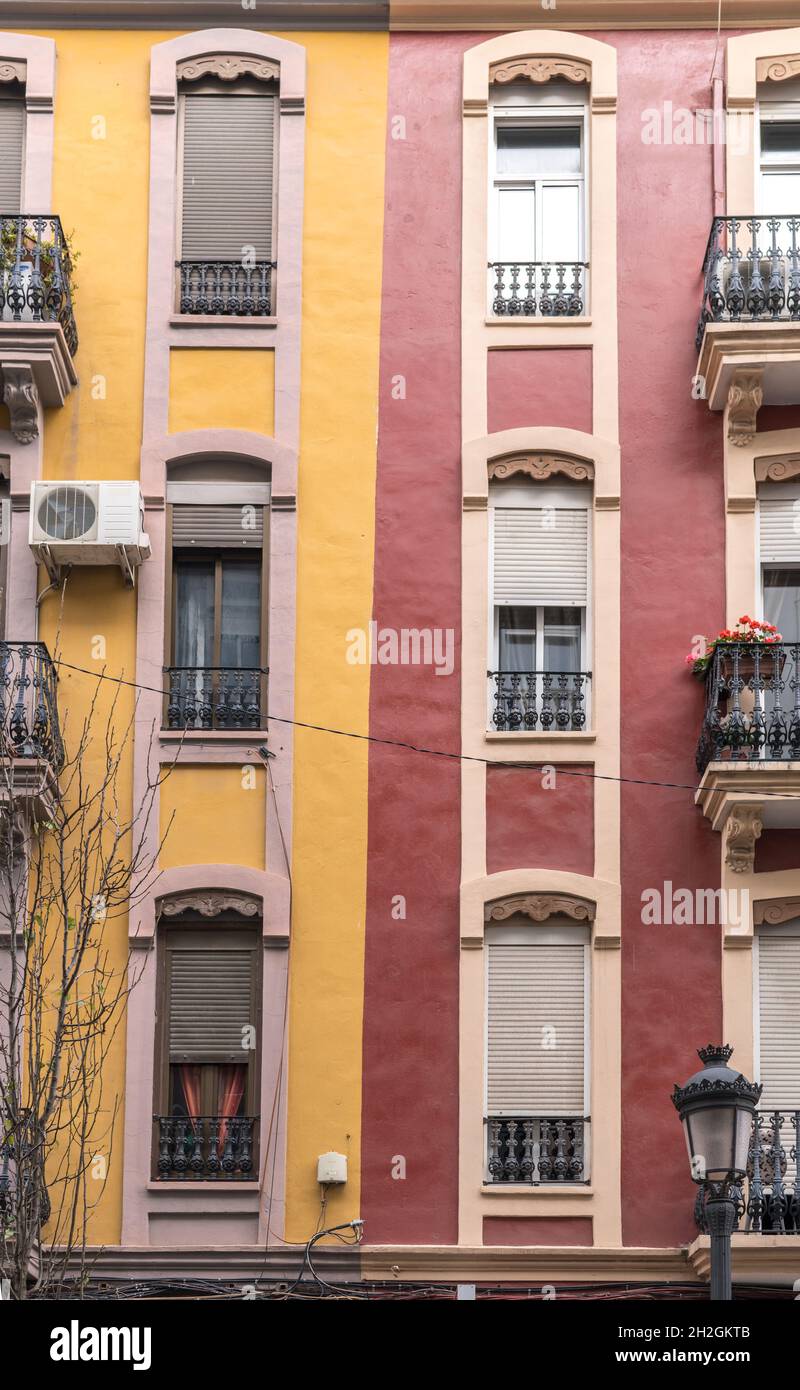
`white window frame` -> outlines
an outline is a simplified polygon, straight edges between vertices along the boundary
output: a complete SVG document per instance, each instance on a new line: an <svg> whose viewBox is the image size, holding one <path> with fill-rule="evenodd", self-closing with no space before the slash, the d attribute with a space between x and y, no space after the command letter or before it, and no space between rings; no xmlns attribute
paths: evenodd
<svg viewBox="0 0 800 1390"><path fill-rule="evenodd" d="M588 265L589 259L588 235L589 219L589 176L590 164L588 102L563 101L563 92L557 84L550 84L538 89L531 89L529 83L518 91L497 93L490 105L490 129L488 156L488 262L499 261L499 213L500 191L505 188L534 189L534 259L541 260L542 239L542 188L549 186L575 187L579 188L579 203L578 260ZM528 180L500 177L497 172L497 131L500 126L517 128L523 126L551 128L560 126L580 129L581 172L577 175L547 175ZM588 270L584 275L584 299L588 300ZM493 296L493 278L490 273L490 303ZM555 93L560 99L552 100Z"/></svg>
<svg viewBox="0 0 800 1390"><path fill-rule="evenodd" d="M567 1189L586 1186L591 1180L591 1143L592 1135L591 1114L591 1010L592 1006L591 969L592 952L591 929L586 925L575 923L558 926L551 921L542 925L530 923L487 925L484 938L483 1029L483 1114L485 1122L491 1118L488 1107L489 999L488 952L492 944L518 944L529 945L534 949L539 945L574 945L577 937L583 944L584 966L584 1117L588 1122L584 1132L584 1175L579 1183L563 1183L558 1186ZM495 1183L488 1169L488 1126L484 1123L484 1182L495 1188L508 1187L518 1191L523 1185L519 1183L507 1184Z"/></svg>
<svg viewBox="0 0 800 1390"><path fill-rule="evenodd" d="M759 100L757 109L756 132L757 147L755 165L755 197L756 215L764 216L764 179L766 173L795 173L800 175L800 157L794 161L787 161L764 153L762 146L762 128L764 124L800 123L800 83L791 83L796 90L795 100L787 100L775 101L767 99ZM792 213L792 209L784 209L787 213ZM800 217L800 205L796 213Z"/></svg>
<svg viewBox="0 0 800 1390"><path fill-rule="evenodd" d="M760 1084L762 1080L761 1068L760 993L760 940L762 935L793 937L800 937L800 916L781 924L756 927L753 933L753 1016L753 1051L754 1081Z"/></svg>
<svg viewBox="0 0 800 1390"><path fill-rule="evenodd" d="M583 606L567 603L536 606L536 672L543 672L544 636L544 612L546 607L581 607L581 627L578 672L591 671L590 657L593 647L593 492L591 485L581 484L560 487L532 482L528 485L522 483L504 482L499 484L490 484L489 499L488 589L489 593L488 616L487 672L499 672L499 616L501 607L530 607L534 605L497 603L494 594L494 571L495 507L562 508L566 506L587 511L587 602ZM591 680L583 688L586 729L592 728ZM494 689L490 675L488 683L487 727L491 732ZM562 737L557 733L552 733L553 737Z"/></svg>
<svg viewBox="0 0 800 1390"><path fill-rule="evenodd" d="M782 484L768 484L758 489L757 500L755 537L756 561L756 591L755 596L756 614L766 619L766 601L764 581L765 568L783 568L796 570L800 579L800 533L798 537L798 558L796 562L778 566L775 561L765 562L762 557L761 548L761 533L760 504L763 499L774 500L788 500L798 503L798 514L800 514L800 483L786 483Z"/></svg>

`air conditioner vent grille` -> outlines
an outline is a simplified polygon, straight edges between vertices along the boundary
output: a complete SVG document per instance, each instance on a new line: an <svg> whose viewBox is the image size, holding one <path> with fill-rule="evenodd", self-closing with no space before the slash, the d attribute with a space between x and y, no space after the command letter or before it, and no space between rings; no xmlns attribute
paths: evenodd
<svg viewBox="0 0 800 1390"><path fill-rule="evenodd" d="M65 541L77 540L89 535L95 527L97 516L96 504L88 491L77 486L65 485L49 489L40 502L37 515L38 524L42 531L54 540Z"/></svg>

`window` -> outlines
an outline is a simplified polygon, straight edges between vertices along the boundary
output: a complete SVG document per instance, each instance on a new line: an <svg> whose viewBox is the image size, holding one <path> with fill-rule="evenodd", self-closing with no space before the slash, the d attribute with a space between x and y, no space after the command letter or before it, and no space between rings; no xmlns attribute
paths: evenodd
<svg viewBox="0 0 800 1390"><path fill-rule="evenodd" d="M761 1177L769 1185L773 1169L772 1156L777 1136L787 1166L783 1176L784 1188L791 1190L796 1179L798 1158L795 1149L800 1133L800 918L778 926L761 927L756 936L756 1024L758 1069L757 1076L763 1087L760 1103Z"/></svg>
<svg viewBox="0 0 800 1390"><path fill-rule="evenodd" d="M201 83L182 84L180 109L181 207L179 234L180 312L212 314L273 314L274 206L276 187L277 97L272 84L243 79L232 83L209 77Z"/></svg>
<svg viewBox="0 0 800 1390"><path fill-rule="evenodd" d="M533 926L521 915L502 927L487 927L487 1086L488 1166L490 1180L541 1182L585 1181L588 1177L588 1121L587 1048L589 1013L588 958L589 929L576 924Z"/></svg>
<svg viewBox="0 0 800 1390"><path fill-rule="evenodd" d="M0 83L0 217L20 213L25 127L25 111L24 90L19 82ZM35 210L44 213L46 209Z"/></svg>
<svg viewBox="0 0 800 1390"><path fill-rule="evenodd" d="M170 729L259 729L266 719L267 567L265 556L265 519L268 515L269 485L262 482L172 482L168 484L171 524L171 565L168 577L171 604L166 665L170 683L165 719Z"/></svg>
<svg viewBox="0 0 800 1390"><path fill-rule="evenodd" d="M800 643L800 536L797 532L797 518L800 513L800 492L788 485L778 485L768 490L764 489L759 498L759 534L764 618L775 625L786 643Z"/></svg>
<svg viewBox="0 0 800 1390"><path fill-rule="evenodd" d="M259 938L256 930L221 920L212 924L188 915L182 925L164 930L160 942L159 977L159 1053L156 1087L157 1148L156 1169L161 1177L251 1176L257 1096L257 1039L259 1035Z"/></svg>
<svg viewBox="0 0 800 1390"><path fill-rule="evenodd" d="M587 623L589 579L589 509L592 491L582 486L546 487L494 482L489 486L492 527L492 605L490 647L490 688L493 724L500 729L559 731L580 729L585 724L588 640Z"/></svg>
<svg viewBox="0 0 800 1390"><path fill-rule="evenodd" d="M585 157L586 135L585 105L576 103L575 87L569 92L552 82L544 91L531 91L530 84L515 84L499 90L494 100L490 216L490 259L493 275L493 305L495 313L573 314L582 312L585 288L582 264L585 259Z"/></svg>
<svg viewBox="0 0 800 1390"><path fill-rule="evenodd" d="M800 212L800 101L779 103L760 102L760 194L759 207L762 214L794 214Z"/></svg>

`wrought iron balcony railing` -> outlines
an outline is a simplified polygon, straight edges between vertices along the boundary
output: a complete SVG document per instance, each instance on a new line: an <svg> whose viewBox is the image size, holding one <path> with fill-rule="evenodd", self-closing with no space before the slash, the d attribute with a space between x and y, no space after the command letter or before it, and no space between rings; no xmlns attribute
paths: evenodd
<svg viewBox="0 0 800 1390"><path fill-rule="evenodd" d="M5 758L34 759L47 762L55 774L63 768L64 749L61 737L56 696L57 675L47 648L43 643L0 641L0 755Z"/></svg>
<svg viewBox="0 0 800 1390"><path fill-rule="evenodd" d="M492 300L492 313L498 316L574 317L585 313L588 262L488 262L495 283L491 286Z"/></svg>
<svg viewBox="0 0 800 1390"><path fill-rule="evenodd" d="M706 325L710 322L745 322L800 321L800 215L718 217L713 220L704 262L704 292L695 345L700 349Z"/></svg>
<svg viewBox="0 0 800 1390"><path fill-rule="evenodd" d="M524 1117L496 1117L487 1119L487 1166L491 1181L497 1183L558 1184L587 1182L589 1117Z"/></svg>
<svg viewBox="0 0 800 1390"><path fill-rule="evenodd" d="M252 1180L255 1166L255 1130L257 1117L239 1117L228 1119L217 1116L188 1117L156 1116L158 1150L156 1166L159 1180L170 1181Z"/></svg>
<svg viewBox="0 0 800 1390"><path fill-rule="evenodd" d="M0 215L0 256L2 260L2 277L0 281L0 322L30 323L41 322L57 322L61 324L69 351L73 357L77 351L78 337L72 302L71 278L72 270L70 256L59 217L54 215Z"/></svg>
<svg viewBox="0 0 800 1390"><path fill-rule="evenodd" d="M214 729L259 729L266 714L266 668L171 667L164 669L168 679L168 694L166 715L169 730Z"/></svg>
<svg viewBox="0 0 800 1390"><path fill-rule="evenodd" d="M488 672L492 687L493 714L492 723L498 731L525 732L573 732L582 730L586 725L585 690L592 673L534 672Z"/></svg>
<svg viewBox="0 0 800 1390"><path fill-rule="evenodd" d="M247 266L236 260L183 260L175 263L180 273L179 310L181 314L201 315L268 316L273 315L273 272L277 262L259 261Z"/></svg>
<svg viewBox="0 0 800 1390"><path fill-rule="evenodd" d="M759 1112L755 1117L749 1153L747 1175L738 1195L739 1204L737 1228L745 1233L773 1235L800 1235L800 1175L797 1168L800 1155L800 1110ZM705 1215L705 1191L700 1187L695 1204L695 1216L700 1231L707 1231Z"/></svg>
<svg viewBox="0 0 800 1390"><path fill-rule="evenodd" d="M697 767L702 776L710 761L727 759L750 760L789 760L800 758L800 644L769 644L728 643L717 646L706 673L707 704L697 751Z"/></svg>

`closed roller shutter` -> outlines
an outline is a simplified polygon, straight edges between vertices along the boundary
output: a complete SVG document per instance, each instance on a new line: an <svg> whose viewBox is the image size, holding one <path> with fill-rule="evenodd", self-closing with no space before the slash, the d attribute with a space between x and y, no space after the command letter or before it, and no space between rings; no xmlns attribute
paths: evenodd
<svg viewBox="0 0 800 1390"><path fill-rule="evenodd" d="M495 507L494 512L494 603L501 604L584 606L587 602L588 582L588 513L586 509L505 507Z"/></svg>
<svg viewBox="0 0 800 1390"><path fill-rule="evenodd" d="M775 499L764 497L759 500L760 542L761 560L763 564L800 563L800 499L785 498Z"/></svg>
<svg viewBox="0 0 800 1390"><path fill-rule="evenodd" d="M176 949L169 952L168 1012L170 1061L247 1061L247 1053L242 1049L243 1029L254 1024L253 988L255 955L252 949Z"/></svg>
<svg viewBox="0 0 800 1390"><path fill-rule="evenodd" d="M498 944L488 946L488 1115L549 1116L583 1116L585 1063L585 950L584 944Z"/></svg>
<svg viewBox="0 0 800 1390"><path fill-rule="evenodd" d="M254 504L216 505L174 505L172 509L172 540L174 548L225 548L260 548L263 543L263 506Z"/></svg>
<svg viewBox="0 0 800 1390"><path fill-rule="evenodd" d="M760 1077L763 1087L760 1110L800 1110L800 936L771 935L761 932L759 939Z"/></svg>
<svg viewBox="0 0 800 1390"><path fill-rule="evenodd" d="M256 260L271 260L276 97L269 95L189 94L184 95L182 222L182 260L215 259L241 261L244 247L253 247Z"/></svg>
<svg viewBox="0 0 800 1390"><path fill-rule="evenodd" d="M19 213L21 204L22 163L25 123L25 107L22 101L0 99L0 215ZM34 209L43 212L47 209Z"/></svg>

